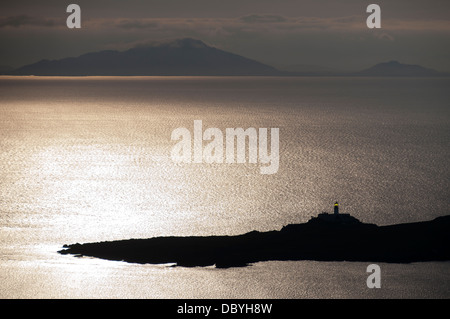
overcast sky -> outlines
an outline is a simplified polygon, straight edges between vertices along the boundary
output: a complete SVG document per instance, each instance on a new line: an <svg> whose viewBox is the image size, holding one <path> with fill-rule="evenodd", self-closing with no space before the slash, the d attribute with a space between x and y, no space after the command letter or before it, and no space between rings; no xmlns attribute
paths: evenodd
<svg viewBox="0 0 450 319"><path fill-rule="evenodd" d="M418 0L365 1L357 0L196 0L77 0L66 1L56 0L17 0L0 2L0 65L20 66L36 62L42 59L57 59L105 49L125 50L138 44L164 39L189 37L199 39L212 46L248 57L277 67L296 64L324 66L341 70L358 70L380 62L395 60L405 63L422 65L444 71L450 71L450 0ZM371 3L377 3L381 6L382 29L368 29L366 25L366 7ZM71 2L81 6L82 29L67 29L66 24L66 8Z"/></svg>

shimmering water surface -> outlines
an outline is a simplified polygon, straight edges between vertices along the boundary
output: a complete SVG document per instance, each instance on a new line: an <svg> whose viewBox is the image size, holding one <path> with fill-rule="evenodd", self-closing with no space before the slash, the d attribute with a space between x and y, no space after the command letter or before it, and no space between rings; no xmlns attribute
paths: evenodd
<svg viewBox="0 0 450 319"><path fill-rule="evenodd" d="M449 79L214 77L94 77L81 78L0 77L0 298L352 298L356 297L403 298L450 297L450 263L382 264L382 289L371 290L366 287L366 263L278 262L258 263L249 267L226 269L169 267L165 265L138 265L60 255L56 252L66 243L84 242L172 235L219 235L278 229L287 224L305 222L313 215L331 209L335 200L339 200L342 210L363 221L381 225L426 220L450 213L449 175L450 136ZM169 157L172 148L171 131L184 126L193 132L193 122L201 119L205 128L280 128L280 167L275 175L260 175L259 164L177 164Z"/></svg>

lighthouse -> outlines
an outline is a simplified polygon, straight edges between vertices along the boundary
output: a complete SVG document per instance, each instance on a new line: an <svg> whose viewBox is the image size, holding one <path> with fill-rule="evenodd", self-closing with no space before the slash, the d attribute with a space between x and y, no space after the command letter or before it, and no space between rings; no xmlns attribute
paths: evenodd
<svg viewBox="0 0 450 319"><path fill-rule="evenodd" d="M339 205L337 201L334 204L334 214L332 214L325 212L318 214L317 218L313 218L309 221L318 222L323 222L337 225L348 224L358 224L362 223L359 220L347 213L339 213Z"/></svg>

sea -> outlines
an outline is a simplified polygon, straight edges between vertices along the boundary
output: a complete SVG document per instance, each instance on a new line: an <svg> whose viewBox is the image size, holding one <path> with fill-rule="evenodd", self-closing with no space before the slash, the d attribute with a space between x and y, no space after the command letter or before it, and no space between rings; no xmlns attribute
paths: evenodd
<svg viewBox="0 0 450 319"><path fill-rule="evenodd" d="M381 288L368 288L368 262L271 261L254 263L248 266L223 269L212 267L177 267L172 264L138 264L58 254L64 244L169 236L237 235L252 231L280 230L286 224L303 223L322 212L332 212L334 202L339 201L340 212L350 214L363 222L384 225L430 220L450 213L450 78L290 77L19 77L1 76L0 81L0 299L92 299L256 298L291 299L406 298L450 298L450 262L380 263ZM274 174L261 174L261 162L227 163L187 163L174 161L170 154L178 141L172 139L172 131L183 127L193 134L195 120L201 120L203 129L216 128L225 134L227 128L279 128L279 168Z"/></svg>

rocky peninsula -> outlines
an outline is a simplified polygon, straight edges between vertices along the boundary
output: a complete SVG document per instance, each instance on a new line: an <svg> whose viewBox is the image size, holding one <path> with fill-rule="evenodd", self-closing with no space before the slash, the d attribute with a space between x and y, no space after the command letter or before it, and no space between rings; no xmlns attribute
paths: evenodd
<svg viewBox="0 0 450 319"><path fill-rule="evenodd" d="M256 231L234 236L199 236L177 237L157 237L145 239L135 239L79 244L64 245L59 253L95 257L105 259L132 263L173 264L186 267L207 266L214 266L218 268L239 267L262 261L279 260L351 261L401 263L450 260L450 215L444 216L428 221L382 226L363 223L348 214L331 214L323 213L302 224L290 224L277 231L260 232Z"/></svg>

